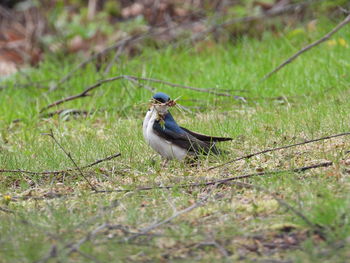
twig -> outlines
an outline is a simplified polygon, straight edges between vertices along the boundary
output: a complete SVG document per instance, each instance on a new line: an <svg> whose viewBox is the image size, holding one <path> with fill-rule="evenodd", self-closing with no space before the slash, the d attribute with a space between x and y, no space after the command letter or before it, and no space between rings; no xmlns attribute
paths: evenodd
<svg viewBox="0 0 350 263"><path fill-rule="evenodd" d="M17 169L12 170L8 169L0 169L0 174L3 173L23 173L35 175L40 175L59 174L64 173L76 170L76 168L69 168L65 170L50 171L46 171L40 172L32 171ZM94 162L81 167L79 168L82 170L93 166L105 161L107 161L115 158L121 156L120 152L115 154L111 155L102 159L97 160Z"/></svg>
<svg viewBox="0 0 350 263"><path fill-rule="evenodd" d="M135 85L139 85L151 92L154 93L155 93L156 90L153 88L149 86L139 82L136 80L131 78L127 79L129 80L135 84Z"/></svg>
<svg viewBox="0 0 350 263"><path fill-rule="evenodd" d="M57 101L41 109L40 112L41 113L46 110L50 108L75 99L85 97L90 95L89 92L94 89L100 86L105 83L117 80L123 78L123 76L119 76L117 77L110 78L102 80L101 80L91 86L87 88L82 92L76 95L73 95Z"/></svg>
<svg viewBox="0 0 350 263"><path fill-rule="evenodd" d="M239 157L219 165L208 168L208 171L219 168L231 163L244 159L248 159L254 156L270 152L276 151L293 147L307 144L320 141L338 137L350 135L350 132L347 132L343 133L327 136L315 139L309 140L302 142L294 144L284 146L273 148L268 149L261 151L253 153L243 156Z"/></svg>
<svg viewBox="0 0 350 263"><path fill-rule="evenodd" d="M211 243L217 248L222 255L223 256L227 259L229 258L230 254L226 249L225 247L220 244L215 240L214 239Z"/></svg>
<svg viewBox="0 0 350 263"><path fill-rule="evenodd" d="M148 81L156 83L164 84L169 86L192 90L200 92L212 94L220 96L232 97L236 97L234 95L224 92L218 92L214 90L216 89L210 88L206 88L208 89L193 87L184 85L176 84L166 81L150 78L143 78L132 76L128 76L126 77L131 78L140 81Z"/></svg>
<svg viewBox="0 0 350 263"><path fill-rule="evenodd" d="M250 22L258 20L261 20L285 14L286 13L297 10L304 6L311 4L314 2L320 2L325 0L312 0L310 1L305 1L301 3L287 5L279 8L273 9L270 10L262 14L249 16L241 17L230 19L221 23L213 25L206 30L203 31L193 35L190 39L186 39L185 41L191 41L189 42L197 41L202 39L209 34L215 32L220 28L231 25L239 23L243 23ZM179 43L175 43L174 47L175 46L180 44Z"/></svg>
<svg viewBox="0 0 350 263"><path fill-rule="evenodd" d="M55 90L61 85L72 77L78 70L97 58L102 55L106 54L115 49L127 45L125 44L136 42L143 39L148 36L152 36L161 35L175 28L187 25L189 23L183 23L185 24L176 25L172 27L168 27L161 31L157 32L153 32L152 29L146 33L141 35L126 38L113 45L106 48L100 52L93 55L75 67L54 86L49 90L51 91ZM304 4L308 4L309 2L304 3L289 5L281 9L274 10L267 12L263 15L253 16L249 16L241 18L233 19L224 22L213 26L208 29L193 36L190 40L193 41L199 38L217 30L218 28L237 23L253 21L259 19L277 16L283 14L292 10L294 10Z"/></svg>
<svg viewBox="0 0 350 263"><path fill-rule="evenodd" d="M81 169L83 169L91 167L96 165L102 162L110 160L120 156L122 155L119 153L116 154L112 155L102 159L96 160L96 161L92 163L82 167Z"/></svg>
<svg viewBox="0 0 350 263"><path fill-rule="evenodd" d="M122 193L131 192L135 192L157 190L179 188L204 187L212 185L222 185L236 180L259 176L277 174L294 172L298 173L317 168L326 167L333 165L333 163L329 161L330 162L325 162L313 165L300 167L292 169L281 170L277 170L262 172L248 174L232 177L214 180L211 180L206 182L202 182L187 184L174 185L162 186L158 186L142 187L134 189L125 189L103 190L98 190L93 193L97 194L110 193L116 192L114 193L124 192ZM73 196L73 194L51 194L42 197L28 196L23 197L19 196L14 196L11 198L16 199L26 200L31 199L38 200L58 198L70 196Z"/></svg>
<svg viewBox="0 0 350 263"><path fill-rule="evenodd" d="M60 115L65 112L70 115L88 115L92 113L93 111L80 110L76 109L60 109L62 110L58 110L44 114L43 114L39 117L46 118L50 118L56 115Z"/></svg>
<svg viewBox="0 0 350 263"><path fill-rule="evenodd" d="M50 250L47 254L47 255L40 259L36 261L33 262L35 263L45 263L49 260L53 258L56 258L57 256L57 247L55 244L51 246Z"/></svg>
<svg viewBox="0 0 350 263"><path fill-rule="evenodd" d="M345 14L350 14L350 11L340 6L338 6L339 10Z"/></svg>
<svg viewBox="0 0 350 263"><path fill-rule="evenodd" d="M349 14L346 18L333 29L328 33L320 39L306 46L290 57L277 67L269 73L264 76L263 80L265 80L275 73L294 60L299 56L305 52L318 45L327 40L334 34L347 24L350 22L350 16Z"/></svg>
<svg viewBox="0 0 350 263"><path fill-rule="evenodd" d="M114 229L118 229L125 233L130 234L128 233L133 233L135 232L130 232L125 226L118 224L116 224L112 225L106 222L106 223L101 224L91 231L89 232L82 238L75 243L66 245L63 249L68 249L68 251L66 252L68 255L76 251L86 242L93 239L98 233L106 229L109 230Z"/></svg>
<svg viewBox="0 0 350 263"><path fill-rule="evenodd" d="M96 212L95 212L94 216L90 217L90 218L85 220L82 222L78 223L75 227L76 228L86 228L88 224L90 224L100 218L104 216L106 216L107 213L111 213L112 210L121 204L120 203L118 199L116 199L112 201L110 205L106 206L104 206L101 208Z"/></svg>
<svg viewBox="0 0 350 263"><path fill-rule="evenodd" d="M55 85L54 86L50 88L50 92L55 90L61 85L72 77L79 69L84 67L92 61L105 54L121 46L123 46L127 44L127 43L131 41L132 42L137 40L141 37L139 36L135 36L133 37L129 37L120 41L115 44L110 46L99 52L91 56L79 64L75 67Z"/></svg>
<svg viewBox="0 0 350 263"><path fill-rule="evenodd" d="M103 84L114 81L122 79L134 81L147 81L155 83L159 83L174 87L193 90L200 92L208 93L213 94L218 96L222 96L235 97L234 95L228 93L220 92L216 92L215 90L211 89L205 89L188 86L177 84L171 83L169 82L156 79L148 78L143 78L134 76L126 75L121 75L119 76L118 76L102 80L101 80L87 88L82 92L78 94L67 97L56 101L41 109L40 112L41 113L46 110L52 107L57 106L63 103L74 100L79 98L83 98L89 96L91 91L95 89Z"/></svg>
<svg viewBox="0 0 350 263"><path fill-rule="evenodd" d="M47 255L42 258L34 262L37 263L44 263L53 258L57 257L59 253L63 252L63 250L68 249L67 253L68 255L74 252L80 253L81 255L81 251L79 250L80 246L91 239L99 232L104 229L109 227L109 223L103 223L93 230L87 233L85 236L75 243L66 245L65 247L59 250L57 248L54 244L51 248Z"/></svg>
<svg viewBox="0 0 350 263"><path fill-rule="evenodd" d="M330 162L325 162L313 165L300 167L292 169L280 170L275 170L248 174L232 177L214 180L203 182L187 184L176 185L160 186L150 187L146 187L138 188L134 190L126 190L128 189L122 190L101 190L98 192L123 192L140 191L144 191L160 189L184 188L198 187L214 185L220 185L225 184L232 181L242 179L258 176L267 175L278 174L292 172L300 173L308 170L313 169L324 167L327 167L333 165L333 162L329 161Z"/></svg>
<svg viewBox="0 0 350 263"><path fill-rule="evenodd" d="M216 184L220 185L232 181L247 178L258 176L267 175L278 174L292 172L298 173L306 171L312 169L314 169L322 167L327 167L333 165L333 162L329 161L313 165L300 167L292 169L281 170L277 170L262 172L254 173L243 175L227 178L211 181L202 184L203 185L202 186L206 186ZM190 187L197 186L201 186L201 183L197 183L199 184L190 184Z"/></svg>
<svg viewBox="0 0 350 263"><path fill-rule="evenodd" d="M9 213L13 214L15 212L11 210L3 207L0 207L0 211L7 213Z"/></svg>
<svg viewBox="0 0 350 263"><path fill-rule="evenodd" d="M81 245L95 237L99 232L105 229L109 230L112 229L118 229L125 233L130 234L130 233L127 227L119 224L111 225L107 222L98 226L94 229L86 233L84 237L75 242L69 242L62 246L62 248L58 251L56 248L55 252L54 257L57 257L59 253L61 253L67 250L66 254L70 254L74 252L81 253L79 249ZM76 229L81 228L86 228L88 224L89 224L95 221L103 215L105 215L106 211L115 207L119 204L115 199L110 206L106 206L101 209L98 214L75 226ZM42 263L46 262L53 257L51 251L44 257L35 263Z"/></svg>
<svg viewBox="0 0 350 263"><path fill-rule="evenodd" d="M93 61L99 57L108 53L111 51L126 45L132 43L139 41L149 36L154 36L161 35L175 28L188 25L190 23L181 23L183 24L172 26L174 27L168 27L163 30L157 31L153 30L153 28L152 28L148 31L146 33L129 37L123 39L116 43L91 56L79 64L75 67L66 75L61 79L59 81L56 85L51 88L50 87L50 91L56 90L58 87L68 80L79 70L84 67L92 61Z"/></svg>
<svg viewBox="0 0 350 263"><path fill-rule="evenodd" d="M58 81L58 83L51 88L50 91L56 90L57 88L72 77L77 71L85 66L92 61L96 59L100 56L109 53L109 52L127 44L137 42L149 36L154 36L161 35L165 33L174 29L184 27L184 28L193 23L181 23L181 24L168 27L163 30L158 31L151 29L147 32L143 34L123 39L113 45L108 47L101 51L91 56L75 67L66 75ZM244 18L231 19L220 24L215 25L204 31L196 34L190 38L190 41L193 41L202 37L208 34L217 30L218 28L237 23L252 21L265 18L277 16L294 10L298 8L303 5L309 4L312 2L319 2L324 0L318 1L306 1L303 3L294 4L283 7L276 10L269 11L262 15L254 16L242 17Z"/></svg>
<svg viewBox="0 0 350 263"><path fill-rule="evenodd" d="M121 44L115 53L114 57L112 59L105 69L104 71L104 75L108 74L111 69L113 65L118 59L122 53L123 49L124 51L125 45L128 43L124 42L126 43Z"/></svg>
<svg viewBox="0 0 350 263"><path fill-rule="evenodd" d="M229 258L230 254L226 249L225 247L224 247L220 244L214 239L210 240L212 241L202 242L200 243L195 246L195 247L204 246L213 246L217 248L222 256L223 256L227 259Z"/></svg>
<svg viewBox="0 0 350 263"><path fill-rule="evenodd" d="M127 242L135 239L140 236L148 234L151 231L163 225L168 223L174 219L197 208L205 204L209 198L210 192L206 195L206 196L202 198L195 203L188 207L182 210L178 211L171 216L164 220L158 222L147 227L143 229L138 233L131 236L127 238L126 239Z"/></svg>
<svg viewBox="0 0 350 263"><path fill-rule="evenodd" d="M50 130L50 133L44 134L50 136L53 140L61 149L67 156L72 162L81 175L89 185L93 191L94 189L95 193L97 190L91 183L83 173L81 169L77 164L72 157L70 153L67 152L64 148L57 140L54 135L52 130Z"/></svg>
<svg viewBox="0 0 350 263"><path fill-rule="evenodd" d="M99 263L100 263L102 262L98 260L98 259L91 255L84 252L79 249L78 248L75 252L79 254L85 258L92 262Z"/></svg>
<svg viewBox="0 0 350 263"><path fill-rule="evenodd" d="M81 245L90 240L99 232L109 227L109 225L108 223L104 223L100 225L93 230L91 231L77 242L75 244L71 245L69 250L68 250L67 254L70 254L75 251L78 250Z"/></svg>

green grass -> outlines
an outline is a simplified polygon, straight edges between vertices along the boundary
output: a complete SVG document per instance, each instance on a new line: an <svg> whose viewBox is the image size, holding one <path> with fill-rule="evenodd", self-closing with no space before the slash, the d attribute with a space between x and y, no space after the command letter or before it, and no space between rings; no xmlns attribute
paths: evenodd
<svg viewBox="0 0 350 263"><path fill-rule="evenodd" d="M140 56L132 59L123 58L107 76L101 76L92 63L52 93L34 83L40 82L45 88L55 83L78 63L77 58L47 57L37 69L31 69L1 82L0 127L0 168L40 171L65 169L74 166L49 136L41 135L52 130L58 140L81 166L120 151L122 156L84 171L89 180L99 189L132 189L143 186L162 185L175 185L244 174L262 170L289 169L329 160L334 161L335 165L298 174L290 172L247 179L250 184L266 188L300 211L313 223L323 227L323 238L313 232L312 228L299 217L278 204L269 193L228 185L212 189L207 203L152 231L149 235L125 243L126 233L119 229L103 230L81 245L79 252L69 253L70 247L102 223L118 224L132 232L136 232L189 206L208 193L209 188L158 190L138 192L93 194L79 173L73 172L52 176L6 173L0 175L1 208L12 210L14 214L0 211L0 262L35 262L56 251L57 258L51 258L49 262L141 262L163 262L224 261L223 248L229 253L228 261L239 260L246 262L263 259L299 262L345 262L349 256L350 210L348 163L350 144L349 138L344 137L261 155L207 173L206 168L248 153L332 134L349 131L349 66L350 48L340 44L343 38L350 47L350 27L344 28L335 37L336 45L323 44L306 53L266 81L261 81L264 75L304 45L322 36L334 26L330 21L322 21L313 32L289 29L277 34L265 33L261 40L242 38L234 44L217 44L209 40L191 47L186 46L158 50L144 49ZM96 89L91 96L63 104L58 109L79 109L93 111L92 115L67 119L62 117L39 118L39 110L53 101L78 93L100 79L124 74L157 79L202 88L221 88L246 98L247 102L153 83L144 83L179 99L179 103L187 107L191 112L173 112L179 124L199 132L234 137L233 142L219 145L230 153L224 156L203 158L200 167L193 167L174 161L162 168L160 157L143 142L141 126L151 92L124 79L108 83ZM20 200L13 197L43 197L50 192L66 195L60 198L39 200ZM24 87L18 85L29 82L34 84Z"/></svg>

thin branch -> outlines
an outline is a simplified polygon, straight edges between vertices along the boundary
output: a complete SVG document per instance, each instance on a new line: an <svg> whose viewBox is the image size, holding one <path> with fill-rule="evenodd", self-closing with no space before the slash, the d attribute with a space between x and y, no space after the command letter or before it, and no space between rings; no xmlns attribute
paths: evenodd
<svg viewBox="0 0 350 263"><path fill-rule="evenodd" d="M287 173L295 172L296 173L304 172L308 170L325 167L332 166L333 162L329 161L313 165L300 167L292 169L278 170L246 174L237 176L203 182L176 185L160 186L146 187L142 187L134 189L126 189L104 190L99 190L94 193L100 193L123 192L137 192L142 191L159 190L163 189L182 188L201 187L205 187L213 185L217 185L217 186L225 184L235 180L244 179L252 177L268 175ZM60 195L56 197L60 197L64 195Z"/></svg>
<svg viewBox="0 0 350 263"><path fill-rule="evenodd" d="M128 44L132 43L136 43L141 40L147 37L161 35L165 33L178 27L184 26L184 27L192 23L193 22L189 23L186 22L179 25L176 25L172 27L168 27L163 30L161 30L157 31L152 28L150 30L143 34L132 36L125 38L95 54L91 56L79 64L75 67L66 75L61 79L59 81L56 85L49 89L51 91L55 90L65 82L69 80L76 72L85 66L99 57L104 55L118 48L126 46Z"/></svg>
<svg viewBox="0 0 350 263"><path fill-rule="evenodd" d="M315 139L309 140L302 142L294 144L278 147L274 148L266 149L265 150L253 153L243 156L239 157L219 165L208 168L208 171L219 168L243 159L248 159L254 156L270 152L276 151L293 147L307 144L325 140L338 137L346 136L350 135L350 132L347 132L343 133L327 136Z"/></svg>
<svg viewBox="0 0 350 263"><path fill-rule="evenodd" d="M78 249L75 252L79 254L90 261L97 263L101 263L101 261L100 261L96 258L93 256L82 251Z"/></svg>
<svg viewBox="0 0 350 263"><path fill-rule="evenodd" d="M74 165L79 172L82 177L83 178L84 178L87 183L88 183L92 190L97 191L97 190L91 183L83 173L79 166L77 164L72 157L70 153L68 153L62 145L58 142L53 133L51 129L50 132L51 133L44 134L50 136L53 140L59 147L64 152Z"/></svg>
<svg viewBox="0 0 350 263"><path fill-rule="evenodd" d="M211 241L202 242L196 245L195 246L195 247L206 246L213 246L217 248L220 253L221 254L227 259L229 258L230 254L226 249L225 247L224 247L220 244L214 239L209 240Z"/></svg>
<svg viewBox="0 0 350 263"><path fill-rule="evenodd" d="M36 261L36 263L42 263L46 262L51 258L56 257L66 251L65 254L69 255L74 252L81 253L80 248L84 243L93 239L97 234L106 229L107 230L119 229L125 234L132 234L135 232L130 232L127 226L122 225L118 224L112 225L106 222L99 225L94 229L88 232L80 239L75 242L69 242L61 246L62 248L58 250L56 247L54 255L50 252L44 257L40 260ZM113 201L111 205L102 208L102 211L99 211L99 214L94 216L79 224L75 226L75 229L87 228L87 225L91 223L105 214L106 210L108 210L117 206L119 202ZM87 255L90 256L92 255Z"/></svg>
<svg viewBox="0 0 350 263"><path fill-rule="evenodd" d="M107 223L103 223L95 228L94 230L90 231L82 238L75 243L70 243L61 249L59 251L56 246L51 248L51 249L48 254L41 259L40 259L34 262L37 263L44 263L48 262L51 258L55 258L56 257L65 250L68 249L67 253L65 254L69 255L74 252L80 253L81 255L81 251L79 249L81 245L90 240L97 234L101 231L110 227L112 227ZM87 254L82 255L86 257Z"/></svg>
<svg viewBox="0 0 350 263"><path fill-rule="evenodd" d="M128 234L133 233L134 235L134 232L130 232L125 226L118 224L116 224L112 225L106 222L99 225L94 229L93 230L88 232L86 235L76 242L72 244L71 242L62 249L67 249L69 250L65 253L68 255L79 250L80 247L85 243L91 240L99 233L104 230L108 230L117 229L122 231L123 233Z"/></svg>
<svg viewBox="0 0 350 263"><path fill-rule="evenodd" d="M7 213L9 213L13 214L15 212L9 209L4 207L0 207L0 211Z"/></svg>
<svg viewBox="0 0 350 263"><path fill-rule="evenodd" d="M127 242L135 239L140 236L146 235L147 234L151 231L163 225L168 223L176 218L193 210L205 204L209 198L210 192L206 195L206 196L202 198L195 203L188 207L182 210L178 211L171 216L164 220L160 221L145 228L140 231L140 232L133 235L127 238L126 239Z"/></svg>
<svg viewBox="0 0 350 263"><path fill-rule="evenodd" d="M311 0L309 1L305 1L300 3L287 5L278 8L274 8L262 14L249 16L241 17L230 19L221 23L212 25L208 29L193 35L188 39L181 41L177 42L172 46L176 46L183 42L191 42L198 41L205 38L208 34L216 32L218 29L223 28L227 26L240 23L244 23L272 18L278 16L301 9L305 6L315 3L325 1L323 0Z"/></svg>
<svg viewBox="0 0 350 263"><path fill-rule="evenodd" d="M141 40L149 36L154 36L161 35L170 31L177 28L184 28L193 23L181 23L181 24L168 27L163 30L156 31L152 28L146 33L130 37L125 38L114 44L91 56L82 62L72 69L69 73L59 80L57 84L53 86L50 90L51 91L55 90L65 82L67 81L79 70L102 55L104 55L114 50L131 43L136 43ZM265 14L254 16L250 16L239 18L231 19L219 24L214 25L207 30L198 33L191 37L189 41L193 41L199 39L215 31L219 28L229 25L245 22L254 21L259 19L263 19L280 15L284 14L288 12L293 11L305 5L311 4L313 2L319 2L324 0L313 1L306 1L302 3L288 5L282 8L274 9L265 13ZM177 42L183 42L181 40Z"/></svg>
<svg viewBox="0 0 350 263"><path fill-rule="evenodd" d="M127 78L131 78L135 80L142 81L146 81L163 84L174 87L178 87L179 88L192 90L200 92L212 94L220 96L232 97L236 97L234 95L224 92L218 92L214 90L216 89L210 88L206 88L208 89L193 87L184 85L176 84L166 81L150 78L144 78L132 76L126 76Z"/></svg>
<svg viewBox="0 0 350 263"><path fill-rule="evenodd" d="M49 171L38 172L36 171L32 171L17 169L12 170L8 169L0 169L0 174L3 173L23 173L35 175L42 175L59 174L68 172L76 170L76 168L69 168L65 170ZM89 168L98 164L105 161L108 161L117 157L121 156L120 152L112 155L106 157L102 159L97 160L94 162L81 167L79 168L82 170L88 168Z"/></svg>
<svg viewBox="0 0 350 263"><path fill-rule="evenodd" d="M220 185L231 181L248 178L258 176L268 175L286 173L294 172L297 173L303 172L309 170L323 167L327 167L333 165L333 162L329 161L313 165L300 167L292 169L281 170L277 170L262 172L254 173L243 175L227 178L211 181L202 184L202 186L206 186L216 184ZM190 185L190 187L196 186L201 186L200 182L198 185L196 184Z"/></svg>
<svg viewBox="0 0 350 263"><path fill-rule="evenodd" d="M148 81L150 82L164 84L170 86L184 89L188 89L200 92L208 93L213 94L218 96L222 96L235 97L234 95L228 93L222 92L216 92L215 90L211 89L205 89L199 88L183 85L171 83L169 82L156 79L148 78L143 78L134 76L126 75L122 75L118 76L102 80L101 80L85 89L84 91L78 94L67 97L56 101L41 109L40 112L41 113L46 110L55 106L57 106L63 103L74 100L79 98L83 98L91 95L90 92L100 86L106 83L118 80L123 79L131 81Z"/></svg>
<svg viewBox="0 0 350 263"><path fill-rule="evenodd" d="M60 109L62 110L58 110L44 114L43 114L39 117L46 118L50 118L56 115L61 115L62 113L66 113L68 115L74 115L72 116L79 115L83 115L88 116L86 115L92 114L93 110L89 111L85 110L71 109Z"/></svg>
<svg viewBox="0 0 350 263"><path fill-rule="evenodd" d="M107 213L111 213L112 210L120 205L120 203L118 199L116 199L112 201L110 205L101 207L98 211L93 214L95 215L91 217L87 219L86 219L82 222L78 223L75 227L76 229L81 228L87 229L86 228L87 226L92 223L98 219L103 217L106 216Z"/></svg>
<svg viewBox="0 0 350 263"><path fill-rule="evenodd" d="M204 187L214 185L220 185L225 184L232 181L242 179L258 176L277 174L294 172L297 173L303 172L309 170L323 167L327 167L333 165L333 162L329 161L313 165L300 167L291 169L279 170L275 170L263 172L254 173L231 177L203 182L175 185L161 186L147 187L143 187L131 190L129 189L104 190L97 191L98 193L121 192L144 191L154 190L161 189L184 188L199 187Z"/></svg>
<svg viewBox="0 0 350 263"><path fill-rule="evenodd" d="M334 163L330 162L325 162L313 165L300 167L292 169L278 170L269 171L256 173L247 174L233 177L225 178L214 180L210 180L206 182L202 182L186 184L174 185L162 186L158 186L142 187L134 189L125 189L103 190L98 190L92 193L96 194L111 193L116 192L114 193L124 192L122 193L131 192L135 192L146 191L167 189L180 188L203 187L214 185L222 185L236 180L248 178L258 176L278 174L295 172L298 173L313 169L331 166ZM13 199L17 199L26 200L30 199L39 200L58 198L70 196L75 196L72 194L59 194L51 193L47 195L39 197L35 196L12 196Z"/></svg>
<svg viewBox="0 0 350 263"><path fill-rule="evenodd" d="M112 59L105 69L104 71L104 75L108 74L112 67L114 63L118 61L119 58L123 52L124 48L127 43L126 42L120 45L115 53L114 57Z"/></svg>
<svg viewBox="0 0 350 263"><path fill-rule="evenodd" d="M320 39L306 46L290 57L277 67L269 73L264 76L263 80L265 80L278 71L288 64L295 60L296 58L305 52L318 45L327 40L334 34L339 31L339 30L350 22L350 15L348 15L345 19L334 28L328 33Z"/></svg>
<svg viewBox="0 0 350 263"><path fill-rule="evenodd" d="M154 88L139 82L139 81L136 80L132 78L128 78L128 80L129 80L135 84L136 85L142 86L144 88L152 93L155 93L156 91Z"/></svg>
<svg viewBox="0 0 350 263"><path fill-rule="evenodd" d="M109 224L108 223L104 223L100 225L93 230L89 232L82 238L77 242L75 244L71 245L69 251L68 249L67 254L72 254L70 253L74 252L79 249L81 245L90 240L98 233L103 230L108 228L109 226Z"/></svg>
<svg viewBox="0 0 350 263"><path fill-rule="evenodd" d="M54 86L50 88L50 92L55 90L61 85L68 80L80 69L84 67L92 61L105 54L106 54L115 49L125 45L130 42L132 42L140 39L143 36L136 36L132 37L129 37L118 42L91 56L79 64L75 67L55 85Z"/></svg>
<svg viewBox="0 0 350 263"><path fill-rule="evenodd" d="M62 103L77 99L78 98L82 98L90 95L89 92L94 89L100 86L105 83L117 80L122 78L125 76L120 76L111 78L101 80L91 86L87 88L82 92L76 95L73 95L57 101L41 109L40 112L41 113L46 110L52 107L62 104Z"/></svg>
<svg viewBox="0 0 350 263"><path fill-rule="evenodd" d="M214 246L217 248L222 255L223 256L227 259L230 257L230 254L228 250L222 245L215 240L211 241L211 242L213 245Z"/></svg>
<svg viewBox="0 0 350 263"><path fill-rule="evenodd" d="M119 153L115 153L117 154L114 154L110 156L106 157L102 159L97 160L94 162L90 164L84 166L79 169L84 169L89 168L98 164L105 161L108 161L117 157L121 156L121 154Z"/></svg>
<svg viewBox="0 0 350 263"><path fill-rule="evenodd" d="M47 254L47 255L40 259L36 261L33 262L36 263L45 263L49 261L49 260L57 257L57 247L55 244L51 246L50 250Z"/></svg>

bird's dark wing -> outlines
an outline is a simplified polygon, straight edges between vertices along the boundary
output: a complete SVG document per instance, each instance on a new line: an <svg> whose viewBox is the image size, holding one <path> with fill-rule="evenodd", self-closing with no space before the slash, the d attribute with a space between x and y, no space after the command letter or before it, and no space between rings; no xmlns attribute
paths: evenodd
<svg viewBox="0 0 350 263"><path fill-rule="evenodd" d="M202 141L192 135L184 130L184 132L182 133L175 132L165 126L161 126L159 122L160 121L155 121L153 125L153 128L156 134L161 137L184 149L185 149L189 152L194 152L198 154L198 153L207 154L210 152L217 154L220 152L216 149L215 144L208 141Z"/></svg>
<svg viewBox="0 0 350 263"><path fill-rule="evenodd" d="M183 127L179 127L194 137L202 141L209 142L216 142L227 141L232 140L232 138L226 137L221 137L209 136L202 134L191 131Z"/></svg>

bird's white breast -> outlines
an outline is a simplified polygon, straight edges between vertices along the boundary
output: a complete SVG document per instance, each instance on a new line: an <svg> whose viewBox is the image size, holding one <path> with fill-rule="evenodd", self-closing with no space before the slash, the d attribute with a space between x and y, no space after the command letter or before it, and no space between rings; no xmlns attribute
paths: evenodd
<svg viewBox="0 0 350 263"><path fill-rule="evenodd" d="M157 118L157 111L152 107L147 113L144 120L143 125L143 135L147 143L157 152L164 158L169 159L176 159L181 160L185 158L187 154L186 150L159 136L154 132L153 127L154 122Z"/></svg>

